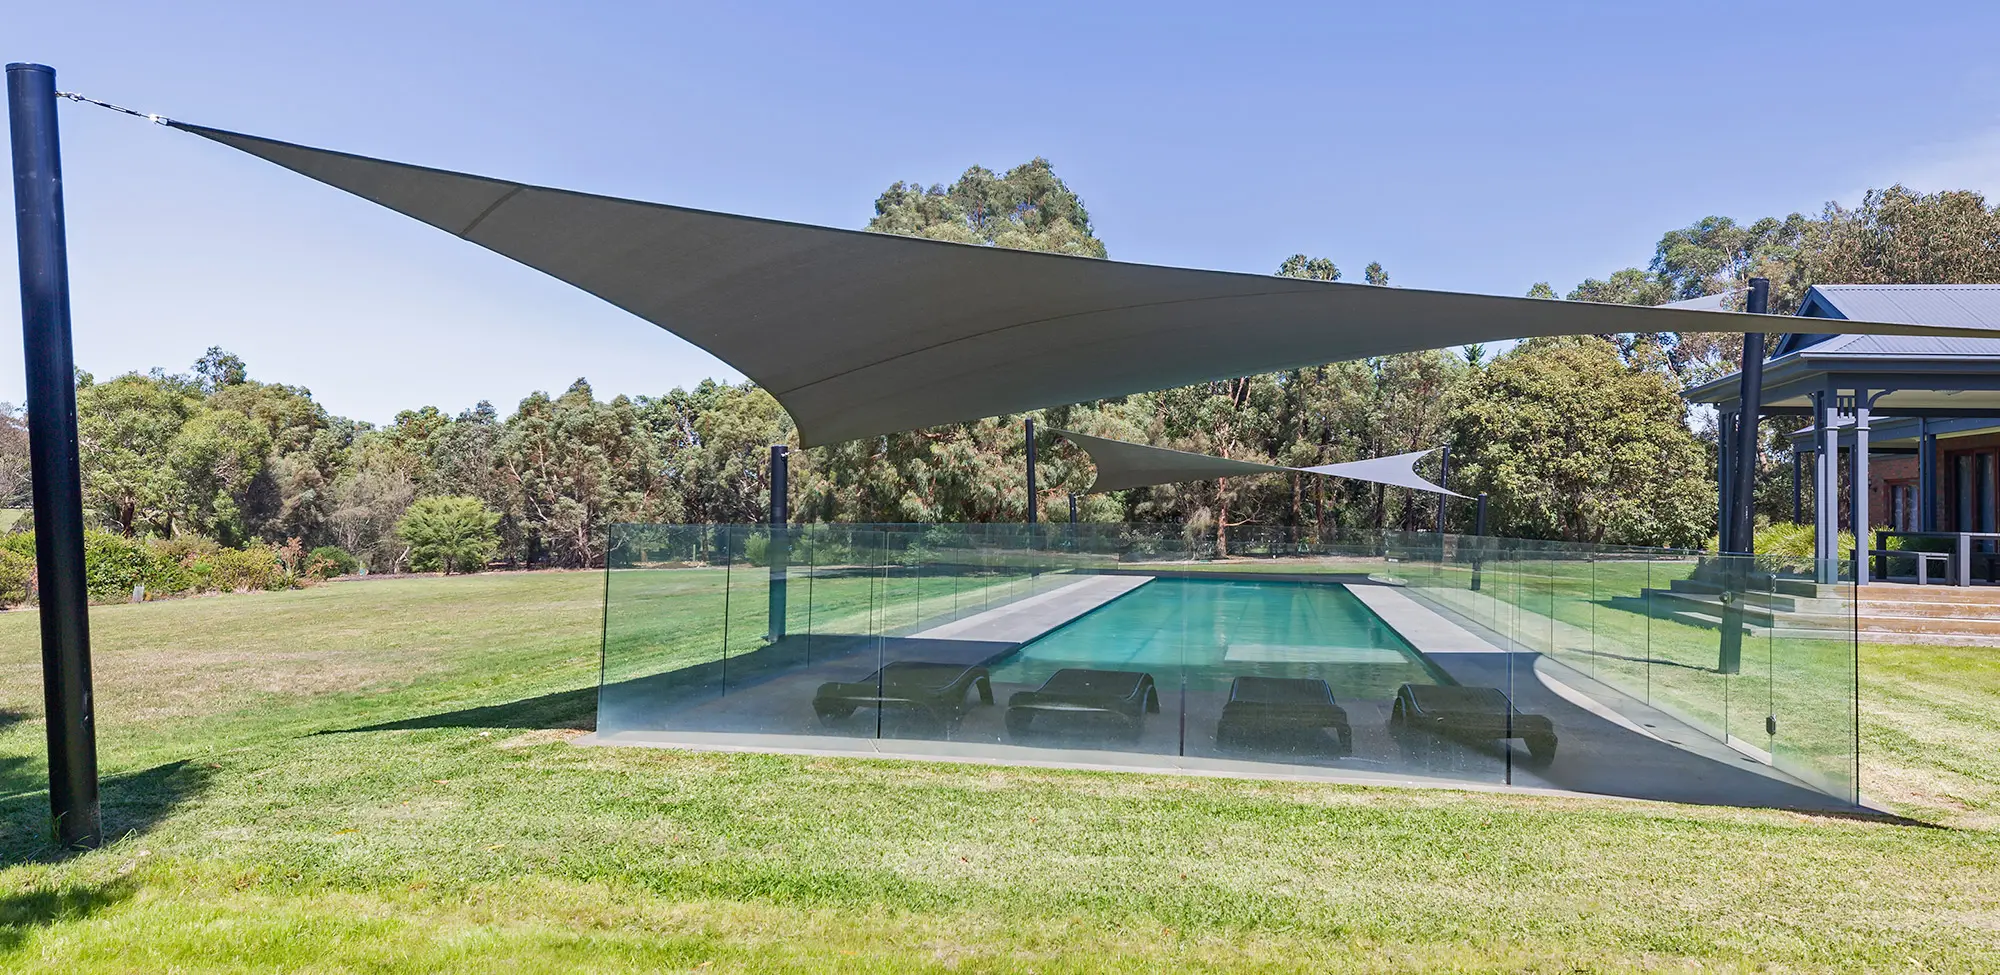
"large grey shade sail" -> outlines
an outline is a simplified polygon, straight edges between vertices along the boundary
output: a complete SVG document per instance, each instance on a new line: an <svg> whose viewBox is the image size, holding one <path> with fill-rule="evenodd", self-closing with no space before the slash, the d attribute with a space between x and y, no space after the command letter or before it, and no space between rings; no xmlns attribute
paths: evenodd
<svg viewBox="0 0 2000 975"><path fill-rule="evenodd" d="M171 123L417 219L592 293L712 353L772 393L792 416L807 446L1205 381L1393 353L1533 336L1646 331L1788 331L1797 324L1789 318L1399 289L1146 265L965 245L784 222L608 197L404 164L182 123ZM1973 335L1974 330L1844 321L1848 333Z"/></svg>

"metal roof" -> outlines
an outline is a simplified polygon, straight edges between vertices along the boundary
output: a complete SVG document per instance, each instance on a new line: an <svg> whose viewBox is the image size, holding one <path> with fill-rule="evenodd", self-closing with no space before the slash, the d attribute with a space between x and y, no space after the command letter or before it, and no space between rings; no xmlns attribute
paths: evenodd
<svg viewBox="0 0 2000 975"><path fill-rule="evenodd" d="M1807 358L1868 357L1921 357L1988 358L2000 357L2000 339L1942 338L1910 336L1837 335L1822 342L1802 348L1794 354Z"/></svg>
<svg viewBox="0 0 2000 975"><path fill-rule="evenodd" d="M1900 368L1928 372L1962 363L1956 374L1987 374L2000 368L2000 285L1831 285L1813 285L1801 302L1793 331L1784 336L1764 368L1765 389L1795 381L1801 376L1836 370L1866 369L1877 372L1895 372ZM1866 334L1838 331L1850 317L1876 321L1915 322L1995 332L1996 338ZM1685 390L1682 395L1692 402L1723 404L1737 401L1740 371ZM1820 327L1827 331L1806 332L1801 329Z"/></svg>
<svg viewBox="0 0 2000 975"><path fill-rule="evenodd" d="M1823 308L1831 312L1818 317L1880 322L1921 323L1940 326L1986 328L2000 331L2000 284L1834 285L1813 285L1801 310L1801 315Z"/></svg>

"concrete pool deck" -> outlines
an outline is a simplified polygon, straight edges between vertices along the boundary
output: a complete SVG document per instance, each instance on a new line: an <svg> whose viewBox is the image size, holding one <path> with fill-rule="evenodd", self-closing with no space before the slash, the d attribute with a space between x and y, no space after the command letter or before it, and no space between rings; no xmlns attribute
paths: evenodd
<svg viewBox="0 0 2000 975"><path fill-rule="evenodd" d="M899 637L857 637L852 649L803 666L675 693L658 694L652 677L605 687L600 698L600 722L610 730L587 737L586 744L966 762L1435 788L1455 788L1790 808L1849 813L1870 811L1822 792L1539 653L1506 650L1392 585L1343 578L1347 590L1453 682L1502 688L1523 712L1548 715L1560 732L1556 761L1535 768L1518 742L1469 743L1390 734L1387 701L1340 699L1353 728L1353 755L1255 753L1217 745L1213 734L1227 694L1170 675L1161 679L1162 712L1142 722L1136 737L1112 740L1088 731L1016 737L1002 727L1007 695L1029 686L992 681L998 707L970 706L960 721L940 731L871 711L843 722L821 723L809 705L821 682L859 680L891 660L937 660L982 666L1152 581L1152 576L1118 573L1089 576L1022 599Z"/></svg>

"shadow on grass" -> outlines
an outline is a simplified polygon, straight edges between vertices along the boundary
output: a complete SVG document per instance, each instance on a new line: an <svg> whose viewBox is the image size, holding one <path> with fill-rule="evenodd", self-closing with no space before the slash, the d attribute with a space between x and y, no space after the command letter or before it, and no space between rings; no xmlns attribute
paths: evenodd
<svg viewBox="0 0 2000 975"><path fill-rule="evenodd" d="M206 769L183 760L141 771L107 777L101 781L99 796L103 835L107 843L149 831L182 804L206 790L210 776ZM47 792L43 791L12 796L0 801L0 867L34 861L52 861L66 858L79 852L58 847L54 842Z"/></svg>
<svg viewBox="0 0 2000 975"><path fill-rule="evenodd" d="M473 708L352 728L325 731L318 734L342 734L382 731L451 728L502 728L532 730L545 729L594 729L597 692L595 686L568 691L557 692L507 703Z"/></svg>
<svg viewBox="0 0 2000 975"><path fill-rule="evenodd" d="M46 787L45 768L33 755L5 754L0 756L0 797L10 796ZM28 719L27 714L9 709L0 709L0 732L4 732Z"/></svg>
<svg viewBox="0 0 2000 975"><path fill-rule="evenodd" d="M105 883L51 890L29 890L0 896L0 953L11 953L22 946L36 929L51 927L60 923L79 921L115 905L131 896L132 884L121 878Z"/></svg>

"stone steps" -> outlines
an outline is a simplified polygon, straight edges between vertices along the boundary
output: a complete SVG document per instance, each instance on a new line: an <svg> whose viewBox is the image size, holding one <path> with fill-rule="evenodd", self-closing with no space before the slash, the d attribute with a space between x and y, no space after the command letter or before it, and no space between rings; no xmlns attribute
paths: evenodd
<svg viewBox="0 0 2000 975"><path fill-rule="evenodd" d="M1993 644L2000 647L2000 589L1988 590L1874 584L1859 590L1859 599L1836 599L1827 594L1798 600L1766 593L1749 593L1741 608L1745 631L1754 635L1822 639L1852 627L1863 640L1966 645ZM1662 618L1710 629L1720 627L1724 607L1718 587L1682 580L1667 590L1648 590L1650 609ZM1852 586L1830 585L1817 588L1821 593L1857 592Z"/></svg>

